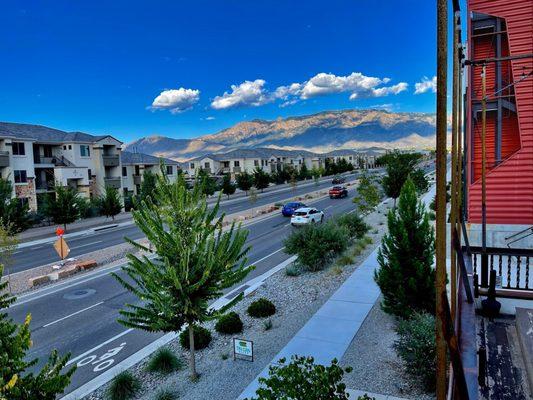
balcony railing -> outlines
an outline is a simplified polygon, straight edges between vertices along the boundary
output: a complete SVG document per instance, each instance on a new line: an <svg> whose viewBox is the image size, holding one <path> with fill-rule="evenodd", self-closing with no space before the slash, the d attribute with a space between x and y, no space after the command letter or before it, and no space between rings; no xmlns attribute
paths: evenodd
<svg viewBox="0 0 533 400"><path fill-rule="evenodd" d="M103 155L103 161L104 167L115 167L120 165L119 155Z"/></svg>
<svg viewBox="0 0 533 400"><path fill-rule="evenodd" d="M104 180L106 187L111 187L116 189L120 189L121 187L121 177L105 177Z"/></svg>
<svg viewBox="0 0 533 400"><path fill-rule="evenodd" d="M136 186L137 185L141 184L142 180L142 176L140 175L133 175L133 182Z"/></svg>
<svg viewBox="0 0 533 400"><path fill-rule="evenodd" d="M9 165L9 152L5 151L0 151L0 167L8 167Z"/></svg>

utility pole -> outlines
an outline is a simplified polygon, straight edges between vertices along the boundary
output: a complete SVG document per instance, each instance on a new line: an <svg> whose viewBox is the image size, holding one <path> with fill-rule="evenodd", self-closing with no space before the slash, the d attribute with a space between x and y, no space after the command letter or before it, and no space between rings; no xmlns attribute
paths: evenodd
<svg viewBox="0 0 533 400"><path fill-rule="evenodd" d="M447 33L448 15L448 0L437 0L437 83L436 106L436 236L436 277L435 282L436 296L436 400L446 400L446 347L444 329L446 319L445 304L442 297L446 292L446 169L447 147L446 140L447 130L447 49L448 37Z"/></svg>
<svg viewBox="0 0 533 400"><path fill-rule="evenodd" d="M488 287L488 256L486 250L486 65L483 63L482 70L482 97L481 101L482 113L482 123L481 138L482 152L481 156L482 160L481 171L481 180L482 202L481 206L482 218L482 242L481 265L481 287Z"/></svg>

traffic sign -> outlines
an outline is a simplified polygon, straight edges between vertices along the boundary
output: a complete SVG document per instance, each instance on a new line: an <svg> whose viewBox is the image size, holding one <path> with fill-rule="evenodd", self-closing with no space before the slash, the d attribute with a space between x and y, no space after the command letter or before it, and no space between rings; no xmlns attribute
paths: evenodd
<svg viewBox="0 0 533 400"><path fill-rule="evenodd" d="M54 247L60 258L63 260L67 257L70 251L70 249L62 236L60 236L58 240L54 243Z"/></svg>

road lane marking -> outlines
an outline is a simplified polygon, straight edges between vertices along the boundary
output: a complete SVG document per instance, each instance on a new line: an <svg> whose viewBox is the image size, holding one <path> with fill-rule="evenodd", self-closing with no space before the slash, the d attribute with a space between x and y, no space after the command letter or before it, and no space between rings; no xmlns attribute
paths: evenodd
<svg viewBox="0 0 533 400"><path fill-rule="evenodd" d="M97 303L83 309L75 312L66 316L56 320L47 324L43 325L43 328L53 325L64 320L81 313L95 307L104 303L103 301Z"/></svg>
<svg viewBox="0 0 533 400"><path fill-rule="evenodd" d="M130 328L116 335L111 338L92 348L83 353L76 357L68 361L66 365L68 366L69 365L75 363L79 360L101 348L106 345L123 336L129 333L135 329L131 328Z"/></svg>
<svg viewBox="0 0 533 400"><path fill-rule="evenodd" d="M284 247L283 247L279 249L258 260L250 264L252 265L256 264L264 260L281 251L284 250Z"/></svg>
<svg viewBox="0 0 533 400"><path fill-rule="evenodd" d="M95 241L97 242L93 242L78 246L72 248L72 250L74 250L84 247L100 243L102 243L102 241Z"/></svg>

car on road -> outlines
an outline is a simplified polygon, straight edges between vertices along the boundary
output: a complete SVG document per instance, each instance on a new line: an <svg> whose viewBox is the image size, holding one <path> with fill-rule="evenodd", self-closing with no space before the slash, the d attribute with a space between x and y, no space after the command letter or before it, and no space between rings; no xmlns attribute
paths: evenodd
<svg viewBox="0 0 533 400"><path fill-rule="evenodd" d="M345 178L337 175L333 178L332 183L333 185L337 185L340 184L345 183Z"/></svg>
<svg viewBox="0 0 533 400"><path fill-rule="evenodd" d="M346 187L344 186L335 186L329 190L329 196L331 199L336 198L340 198L347 197L348 195L348 191Z"/></svg>
<svg viewBox="0 0 533 400"><path fill-rule="evenodd" d="M319 223L323 222L324 218L324 213L315 208L308 207L297 209L294 213L291 218L291 226L299 226L308 224Z"/></svg>
<svg viewBox="0 0 533 400"><path fill-rule="evenodd" d="M306 207L307 206L303 203L299 202L292 202L285 204L282 209L282 215L285 216L289 217L293 215L294 211L298 210L297 209Z"/></svg>

